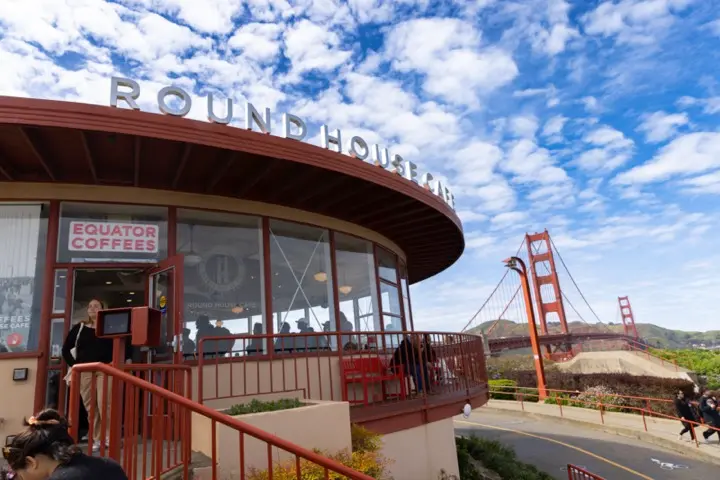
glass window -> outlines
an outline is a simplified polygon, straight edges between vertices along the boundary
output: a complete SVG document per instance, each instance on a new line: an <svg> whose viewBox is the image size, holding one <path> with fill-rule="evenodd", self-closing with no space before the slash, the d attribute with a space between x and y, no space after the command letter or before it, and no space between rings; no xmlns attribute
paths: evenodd
<svg viewBox="0 0 720 480"><path fill-rule="evenodd" d="M274 220L270 220L270 252L273 314L276 320L275 333L290 333L332 331L336 330L333 300L329 237L327 230L309 226ZM275 338L275 352L288 352L300 350L313 350L330 348L334 345L326 337Z"/></svg>
<svg viewBox="0 0 720 480"><path fill-rule="evenodd" d="M65 300L67 285L67 270L63 269L57 269L55 273L54 294L52 314L60 314L65 312L65 306L66 302Z"/></svg>
<svg viewBox="0 0 720 480"><path fill-rule="evenodd" d="M377 288L373 250L372 243L352 236L336 233L334 237L339 293L341 331L382 331L382 324L378 309ZM364 345L369 340L364 336L359 338L353 339L353 343ZM350 336L343 336L342 341L344 346L351 340Z"/></svg>
<svg viewBox="0 0 720 480"><path fill-rule="evenodd" d="M382 281L380 282L381 298L381 302L383 313L393 315L398 317L402 315L400 301L399 292L397 286L386 283Z"/></svg>
<svg viewBox="0 0 720 480"><path fill-rule="evenodd" d="M41 292L47 237L47 205L0 205L0 353L32 351L38 349L39 333L41 320L40 314L42 295L34 293Z"/></svg>
<svg viewBox="0 0 720 480"><path fill-rule="evenodd" d="M376 251L378 259L378 271L381 278L395 284L398 283L396 256L386 250L378 247Z"/></svg>
<svg viewBox="0 0 720 480"><path fill-rule="evenodd" d="M154 263L167 257L167 208L126 205L73 203L62 203L61 208L60 229L58 239L58 262L66 263L109 262L143 262Z"/></svg>
<svg viewBox="0 0 720 480"><path fill-rule="evenodd" d="M409 290L408 276L407 267L403 262L400 265L401 288L401 292L403 299L403 310L404 314L405 324L409 330L414 330L414 324L413 326L411 307L410 303Z"/></svg>
<svg viewBox="0 0 720 480"><path fill-rule="evenodd" d="M264 317L262 229L259 217L179 209L177 213L177 253L185 254L184 277L184 312L183 353L186 358L192 358L197 351L200 338L236 334L263 334L267 332ZM265 342L247 339L225 342L203 342L203 351L208 354L214 353L239 355L263 353L266 349Z"/></svg>

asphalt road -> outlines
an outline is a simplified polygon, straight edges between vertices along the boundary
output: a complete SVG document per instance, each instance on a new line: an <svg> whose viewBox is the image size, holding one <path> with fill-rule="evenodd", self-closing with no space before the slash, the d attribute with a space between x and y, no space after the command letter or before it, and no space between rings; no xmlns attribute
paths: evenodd
<svg viewBox="0 0 720 480"><path fill-rule="evenodd" d="M567 480L566 464L572 463L608 480L639 480L705 479L720 478L720 466L693 459L638 440L552 421L518 416L501 412L480 409L472 414L470 418L455 422L456 434L468 436L472 434L486 438L496 440L515 449L519 459L534 465L558 479ZM695 448L692 444L688 443L688 448Z"/></svg>

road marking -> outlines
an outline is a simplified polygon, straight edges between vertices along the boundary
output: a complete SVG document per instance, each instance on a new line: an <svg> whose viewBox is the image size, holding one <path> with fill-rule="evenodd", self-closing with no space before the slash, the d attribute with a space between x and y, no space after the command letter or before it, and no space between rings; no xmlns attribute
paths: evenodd
<svg viewBox="0 0 720 480"><path fill-rule="evenodd" d="M653 478L645 475L630 468L617 463L609 459L575 446L558 440L517 430L489 425L473 422L461 420L455 420L455 423L474 425L482 427L516 434L538 439L557 444L584 454L599 460L637 476L645 480L654 480Z"/></svg>

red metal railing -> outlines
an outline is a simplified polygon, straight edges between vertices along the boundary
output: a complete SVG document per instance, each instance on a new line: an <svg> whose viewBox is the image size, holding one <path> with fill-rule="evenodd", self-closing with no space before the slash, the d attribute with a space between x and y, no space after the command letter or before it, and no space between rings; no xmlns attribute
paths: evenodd
<svg viewBox="0 0 720 480"><path fill-rule="evenodd" d="M669 404L673 404L672 400L658 398L629 396L610 394L592 394L593 397L600 397L600 400L583 400L578 397L582 392L574 392L565 390L545 389L549 397L544 400L544 404L554 404L558 406L561 418L564 416L563 407L578 407L598 411L601 423L605 424L605 416L608 411L619 411L619 413L633 413L642 418L644 432L649 432L647 417L656 418L686 423L690 426L692 438L694 438L696 447L699 447L696 428L701 427L705 428L709 431L720 432L720 428L704 424L701 416L700 421L685 419L656 411L651 408L651 402ZM513 396L515 400L520 402L524 412L526 402L536 403L540 396L535 388L504 386L490 390L490 394L507 395ZM645 402L646 408L619 403L618 400L635 401ZM615 403L606 400L614 399Z"/></svg>
<svg viewBox="0 0 720 480"><path fill-rule="evenodd" d="M605 480L604 478L597 475L593 474L586 470L571 464L567 464L568 478L570 480Z"/></svg>
<svg viewBox="0 0 720 480"><path fill-rule="evenodd" d="M247 398L277 394L296 395L300 398L315 400L347 401L356 406L447 396L458 394L466 395L475 388L486 387L487 379L482 337L467 334L416 332L313 332L307 333L248 335L244 334L198 339L198 402L203 403L214 400L235 399L241 404Z"/></svg>
<svg viewBox="0 0 720 480"><path fill-rule="evenodd" d="M266 470L265 478L273 479L273 473L282 470L286 478L301 479L301 469L310 463L318 466L327 480L341 476L350 480L372 480L372 478L332 460L266 432L258 428L188 399L192 383L189 366L129 365L126 372L105 364L77 364L72 370L70 406L71 435L78 439L78 419L73 417L79 409L81 375L85 374L85 384L91 388L93 405L98 402L101 411L110 413L101 417L99 438L108 438L110 445L101 444L100 455L110 457L120 462L131 480L157 480L170 472L180 472L183 479L191 479L191 464L196 457L208 465L201 466L208 472L203 478L217 480L228 474L219 463L217 434L221 425L236 432L239 448L232 455L238 467L230 473L232 477L245 479L258 470ZM209 423L210 449L205 459L193 454L192 425L195 416ZM87 415L92 419L98 410L92 405ZM93 438L95 432L91 421L88 439ZM288 477L287 461L296 476ZM99 385L103 386L101 398L97 398L96 392ZM277 458L285 458L283 465L278 465ZM143 375L161 385L145 380ZM92 442L88 441L88 450L90 454ZM112 393L108 393L108 385L112 385Z"/></svg>

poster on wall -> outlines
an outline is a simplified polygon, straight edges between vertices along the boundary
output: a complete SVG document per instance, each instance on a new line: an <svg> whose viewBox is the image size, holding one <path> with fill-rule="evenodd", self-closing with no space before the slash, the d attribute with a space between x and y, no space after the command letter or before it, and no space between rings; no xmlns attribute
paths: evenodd
<svg viewBox="0 0 720 480"><path fill-rule="evenodd" d="M41 216L41 205L9 205L0 207L0 352L26 352L31 332L31 326L38 322L33 322L33 305Z"/></svg>

